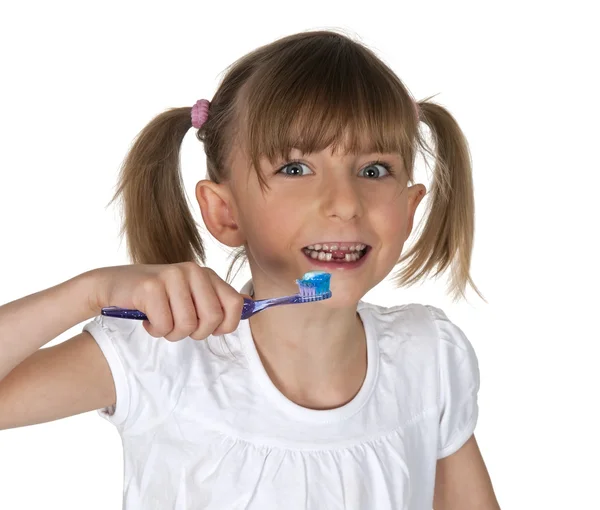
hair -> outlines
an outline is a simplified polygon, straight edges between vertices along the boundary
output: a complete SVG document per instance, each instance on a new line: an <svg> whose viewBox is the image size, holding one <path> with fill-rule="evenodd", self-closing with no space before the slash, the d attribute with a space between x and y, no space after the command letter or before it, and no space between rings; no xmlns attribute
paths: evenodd
<svg viewBox="0 0 600 510"><path fill-rule="evenodd" d="M434 161L433 175L422 226L414 243L398 260L399 269L392 279L397 287L413 285L431 275L436 277L449 269L450 274L448 290L454 300L464 297L467 283L483 298L469 275L474 233L474 202L471 162L467 141L455 119L444 107L427 99L416 102L395 73L367 47L343 34L330 31L309 31L288 36L254 50L229 66L210 104L208 118L195 135L204 145L208 178L218 184L230 178L230 149L235 143L246 148L262 188L267 187L259 163L263 156L273 162L279 156L286 156L294 146L304 152L317 152L330 146L352 152L393 152L401 155L409 182L413 182L416 154L429 155ZM121 235L126 234L129 254L134 263L163 264L193 261L205 266L206 258L203 242L187 201L180 170L180 146L191 126L191 106L170 109L156 116L137 136L122 165L117 190L111 202L121 197L123 205L123 220ZM237 273L247 260L245 247L232 249L226 280L231 283L233 267L241 260ZM431 150L419 128L421 121L428 127L435 147Z"/></svg>

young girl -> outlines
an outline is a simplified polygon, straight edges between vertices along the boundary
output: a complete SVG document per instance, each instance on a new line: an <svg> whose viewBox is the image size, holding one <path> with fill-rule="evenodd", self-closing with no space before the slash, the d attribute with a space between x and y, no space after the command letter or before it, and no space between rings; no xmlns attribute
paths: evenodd
<svg viewBox="0 0 600 510"><path fill-rule="evenodd" d="M474 205L468 145L458 125L445 108L428 101L414 102L404 85L369 49L335 32L320 31L295 34L253 51L232 65L212 100L163 112L142 130L125 162L116 196L124 203L124 226L133 265L99 268L0 308L0 429L44 422L96 409L121 432L125 460L124 509L267 509L490 510L499 508L473 433L477 419L478 363L470 342L439 308L415 304L376 306L361 299L399 264L406 263L394 277L401 286L451 269L451 294L462 297L468 283L477 291L469 273L474 226ZM196 196L206 227L219 242L236 249L234 261L247 260L253 278L238 292L229 285L233 263L224 281L205 264L203 244L186 202L179 171L179 147L192 125L207 154L208 179L197 182ZM244 295L259 299L297 293L295 280L311 269L331 272L332 298L307 304L275 307L240 321ZM411 250L401 255L426 187L412 183L415 156L419 148L435 158L434 176L424 229ZM149 317L144 322L100 316L102 307L139 308ZM39 349L72 326L89 319L80 335L51 348ZM436 150L429 149L419 131L419 121L429 126Z"/></svg>

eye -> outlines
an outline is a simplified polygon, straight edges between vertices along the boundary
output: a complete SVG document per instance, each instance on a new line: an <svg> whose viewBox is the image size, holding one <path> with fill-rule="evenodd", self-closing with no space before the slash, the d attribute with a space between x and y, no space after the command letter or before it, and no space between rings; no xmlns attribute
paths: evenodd
<svg viewBox="0 0 600 510"><path fill-rule="evenodd" d="M303 168L310 170L307 165L298 161L292 161L288 163L279 168L279 170L275 173L279 174L280 173L286 177L293 177L307 175L303 172Z"/></svg>
<svg viewBox="0 0 600 510"><path fill-rule="evenodd" d="M393 174L390 164L383 162L380 161L376 162L370 163L361 170L368 174L368 179L375 179L389 175ZM382 170L387 173L382 176Z"/></svg>
<svg viewBox="0 0 600 510"><path fill-rule="evenodd" d="M371 162L359 172L359 177L361 172L368 172L367 177L372 180L376 180L379 178L386 177L394 174L391 165L385 162L379 161ZM296 160L288 162L277 170L276 174L281 174L286 177L297 177L307 175L302 169L308 170L312 173L306 164Z"/></svg>

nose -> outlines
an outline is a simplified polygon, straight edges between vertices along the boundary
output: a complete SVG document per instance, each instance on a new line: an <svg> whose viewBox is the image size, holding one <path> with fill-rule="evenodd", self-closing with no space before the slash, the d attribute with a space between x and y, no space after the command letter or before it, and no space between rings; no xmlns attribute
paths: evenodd
<svg viewBox="0 0 600 510"><path fill-rule="evenodd" d="M358 184L352 176L340 177L339 175L334 178L326 179L322 186L322 207L326 216L331 218L336 217L343 221L347 221L362 215L364 207L361 196L357 188Z"/></svg>

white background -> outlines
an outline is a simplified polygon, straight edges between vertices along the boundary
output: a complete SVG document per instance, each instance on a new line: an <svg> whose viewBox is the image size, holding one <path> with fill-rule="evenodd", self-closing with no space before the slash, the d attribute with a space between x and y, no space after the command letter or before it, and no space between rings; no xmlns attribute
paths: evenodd
<svg viewBox="0 0 600 510"><path fill-rule="evenodd" d="M490 304L471 294L469 303L452 304L444 294L444 280L394 292L386 281L367 295L366 300L387 305L418 301L441 307L467 333L478 354L481 372L480 417L476 434L502 509L597 509L598 457L599 347L598 202L599 36L591 2L570 1L559 8L555 2L371 2L357 4L318 2L174 2L3 2L0 12L1 82L0 109L0 304L60 283L91 268L128 263L124 244L118 240L118 209L105 207L112 196L119 166L134 136L156 114L172 106L190 106L201 97L211 98L225 67L246 52L282 36L309 29L336 28L361 39L391 66L418 100L433 94L456 118L470 141L476 194L476 240L471 274ZM121 506L123 469L120 436L110 424L92 412L51 423L0 432L0 509L117 509ZM183 145L183 176L199 222L200 218L192 186L205 175L202 147L190 131ZM209 241L209 264L224 278L227 264L217 243ZM80 323L49 344L64 340L81 331ZM246 271L234 283L239 289L248 275Z"/></svg>

